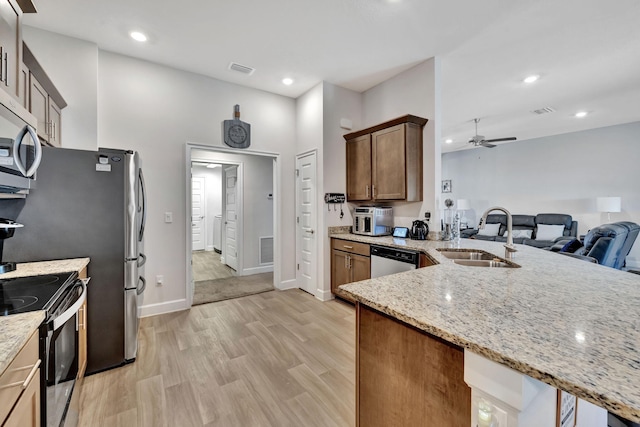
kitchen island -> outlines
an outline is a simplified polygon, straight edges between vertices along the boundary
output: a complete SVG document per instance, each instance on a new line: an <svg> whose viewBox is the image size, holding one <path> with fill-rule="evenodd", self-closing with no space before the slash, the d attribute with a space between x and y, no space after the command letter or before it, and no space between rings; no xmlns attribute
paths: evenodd
<svg viewBox="0 0 640 427"><path fill-rule="evenodd" d="M479 249L504 258L503 244L466 239L458 243L358 236L350 234L333 234L334 238L423 251L439 263L430 267L341 286L358 303L399 321L443 342L478 355L585 400L632 421L640 421L640 276L589 263L532 247L517 245L518 252L513 260L521 268L488 268L459 265L442 255L438 249Z"/></svg>

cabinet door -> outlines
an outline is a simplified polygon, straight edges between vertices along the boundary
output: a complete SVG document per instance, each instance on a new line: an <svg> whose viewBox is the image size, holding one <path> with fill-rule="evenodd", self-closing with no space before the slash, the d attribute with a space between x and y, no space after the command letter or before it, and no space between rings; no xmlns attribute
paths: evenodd
<svg viewBox="0 0 640 427"><path fill-rule="evenodd" d="M41 425L40 414L40 369L38 369L8 417L2 427L37 427Z"/></svg>
<svg viewBox="0 0 640 427"><path fill-rule="evenodd" d="M49 140L49 130L47 112L48 114L48 99L49 97L46 91L33 75L34 74L30 74L30 78L29 111L37 118L37 134L43 141L48 142Z"/></svg>
<svg viewBox="0 0 640 427"><path fill-rule="evenodd" d="M349 256L350 254L336 250L332 250L332 267L331 284L332 292L336 293L338 286L351 282L351 275L349 267Z"/></svg>
<svg viewBox="0 0 640 427"><path fill-rule="evenodd" d="M19 22L21 17L21 10L14 0L0 0L0 50L2 57L2 61L0 61L0 87L16 99L19 99L19 81L22 59L20 50L22 42Z"/></svg>
<svg viewBox="0 0 640 427"><path fill-rule="evenodd" d="M350 281L355 282L368 279L370 278L370 258L360 255L356 255L352 254L351 257L351 264L350 262L352 276Z"/></svg>
<svg viewBox="0 0 640 427"><path fill-rule="evenodd" d="M369 134L346 141L346 148L347 178L347 200L371 200L371 139Z"/></svg>
<svg viewBox="0 0 640 427"><path fill-rule="evenodd" d="M372 133L372 166L373 198L376 200L402 200L406 198L406 169L405 146L405 125L401 124Z"/></svg>
<svg viewBox="0 0 640 427"><path fill-rule="evenodd" d="M79 366L78 375L79 379L83 377L85 373L87 364L87 304L85 300L78 313L79 318L78 329L78 368Z"/></svg>
<svg viewBox="0 0 640 427"><path fill-rule="evenodd" d="M54 146L61 147L61 110L49 96L48 101L48 110L49 132L49 143Z"/></svg>

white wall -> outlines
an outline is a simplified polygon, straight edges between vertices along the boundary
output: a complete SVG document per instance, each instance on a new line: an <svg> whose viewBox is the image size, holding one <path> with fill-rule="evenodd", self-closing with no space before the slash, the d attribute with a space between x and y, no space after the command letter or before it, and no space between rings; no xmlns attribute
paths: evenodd
<svg viewBox="0 0 640 427"><path fill-rule="evenodd" d="M204 179L205 185L205 230L206 234L205 239L205 250L209 251L213 250L213 224L215 215L221 215L222 211L222 167L211 168L196 165L192 167L192 173L193 177L200 177Z"/></svg>
<svg viewBox="0 0 640 427"><path fill-rule="evenodd" d="M98 149L98 112L97 92L98 86L98 49L96 44L27 26L23 26L23 39L67 103L67 107L62 110L62 145L66 148L93 150Z"/></svg>
<svg viewBox="0 0 640 427"><path fill-rule="evenodd" d="M259 241L260 237L274 236L273 223L274 199L268 199L268 195L273 193L273 158L256 155L225 153L203 150L193 150L191 159L238 163L242 165L242 179L243 183L242 196L243 208L242 212L243 218L243 240L240 248L243 254L243 274L254 274L251 270L261 268L259 257ZM218 173L217 192L220 204L222 200L222 184L219 172ZM208 169L205 167L194 167L194 177L202 169ZM220 171L223 168L217 168L209 171ZM212 233L212 228L207 230L208 235ZM213 216L212 212L211 217L211 228ZM220 207L218 212L222 212Z"/></svg>
<svg viewBox="0 0 640 427"><path fill-rule="evenodd" d="M480 148L443 154L443 179L452 179L452 193L448 196L453 199L469 199L473 210L465 214L471 223L476 223L483 211L493 205L504 206L514 214L533 214L547 212L565 213L572 215L579 225L579 235L596 226L608 222L607 215L596 211L596 198L600 196L622 196L622 213L611 213L611 221L632 221L640 224L640 169L637 164L640 157L640 122L633 123L505 144L492 149ZM637 241L626 262L634 266L640 266L640 245Z"/></svg>
<svg viewBox="0 0 640 427"><path fill-rule="evenodd" d="M423 220L425 211L431 212L431 224L439 224L440 213L439 209L441 170L441 123L440 62L439 58L430 58L422 63L397 75L367 91L363 95L363 127L371 126L403 115L410 114L426 118L429 120L424 129L423 136L423 202L409 203L393 203L395 226L410 226L412 221L419 218ZM435 228L430 224L430 230Z"/></svg>
<svg viewBox="0 0 640 427"><path fill-rule="evenodd" d="M99 145L138 150L141 154L147 183L149 211L146 239L147 261L145 273L150 279L162 273L165 279L164 286L147 286L143 315L184 308L186 303L186 226L185 143L190 142L223 147L221 121L232 118L234 104L241 104L242 120L252 124L252 149L280 153L282 177L292 177L294 172L294 139L295 103L292 99L220 81L202 76L107 52L99 51ZM291 179L282 179L278 194L283 226L281 234L280 277L275 277L276 283L295 279L295 244L293 227L285 226L293 223L294 185ZM174 212L174 223L164 223L164 212Z"/></svg>

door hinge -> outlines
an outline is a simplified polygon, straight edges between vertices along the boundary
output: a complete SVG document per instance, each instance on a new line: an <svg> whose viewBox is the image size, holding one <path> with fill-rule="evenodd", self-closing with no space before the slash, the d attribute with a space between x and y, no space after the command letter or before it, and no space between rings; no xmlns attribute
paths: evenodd
<svg viewBox="0 0 640 427"><path fill-rule="evenodd" d="M299 219L301 218L297 217L296 220L296 221L299 225L300 222Z"/></svg>
<svg viewBox="0 0 640 427"><path fill-rule="evenodd" d="M297 270L300 270L300 264L297 264Z"/></svg>
<svg viewBox="0 0 640 427"><path fill-rule="evenodd" d="M300 173L299 169L294 170L296 171L296 176L299 176L299 171Z"/></svg>

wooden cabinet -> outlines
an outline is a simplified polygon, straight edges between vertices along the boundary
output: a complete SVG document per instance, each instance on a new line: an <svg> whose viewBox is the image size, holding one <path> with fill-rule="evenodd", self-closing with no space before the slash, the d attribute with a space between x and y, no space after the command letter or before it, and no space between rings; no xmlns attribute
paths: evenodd
<svg viewBox="0 0 640 427"><path fill-rule="evenodd" d="M79 354L78 359L78 379L82 379L85 375L87 364L87 301L85 300L78 313L78 350ZM79 278L83 279L87 277L87 268L85 267L79 274Z"/></svg>
<svg viewBox="0 0 640 427"><path fill-rule="evenodd" d="M344 135L346 142L347 188L347 199L351 201L389 201L393 200L422 201L422 166L423 162L422 137L422 130L428 119L407 115L360 131Z"/></svg>
<svg viewBox="0 0 640 427"><path fill-rule="evenodd" d="M22 46L21 23L22 11L17 3L13 0L0 0L0 87L14 98L20 100L20 81L22 58L21 44Z"/></svg>
<svg viewBox="0 0 640 427"><path fill-rule="evenodd" d="M469 426L471 417L471 390L464 381L464 355L463 350L356 302L356 426L368 427L405 426Z"/></svg>
<svg viewBox="0 0 640 427"><path fill-rule="evenodd" d="M61 135L62 108L68 106L42 67L38 62L26 44L22 44L24 56L24 71L28 76L28 84L25 90L28 101L26 104L28 111L35 116L37 120L37 133L42 142L49 145L58 147L62 146Z"/></svg>
<svg viewBox="0 0 640 427"><path fill-rule="evenodd" d="M335 295L353 302L351 298L337 288L344 284L369 279L370 277L370 248L368 244L337 239L332 239L331 260L331 286L332 292Z"/></svg>
<svg viewBox="0 0 640 427"><path fill-rule="evenodd" d="M38 330L36 330L22 349L0 377L0 424L4 427L21 427L40 426L40 368Z"/></svg>
<svg viewBox="0 0 640 427"><path fill-rule="evenodd" d="M38 122L37 131L38 135L42 141L47 143L52 146L61 146L60 136L61 118L61 112L59 107L44 87L38 80L33 73L29 73L29 110L36 118Z"/></svg>

